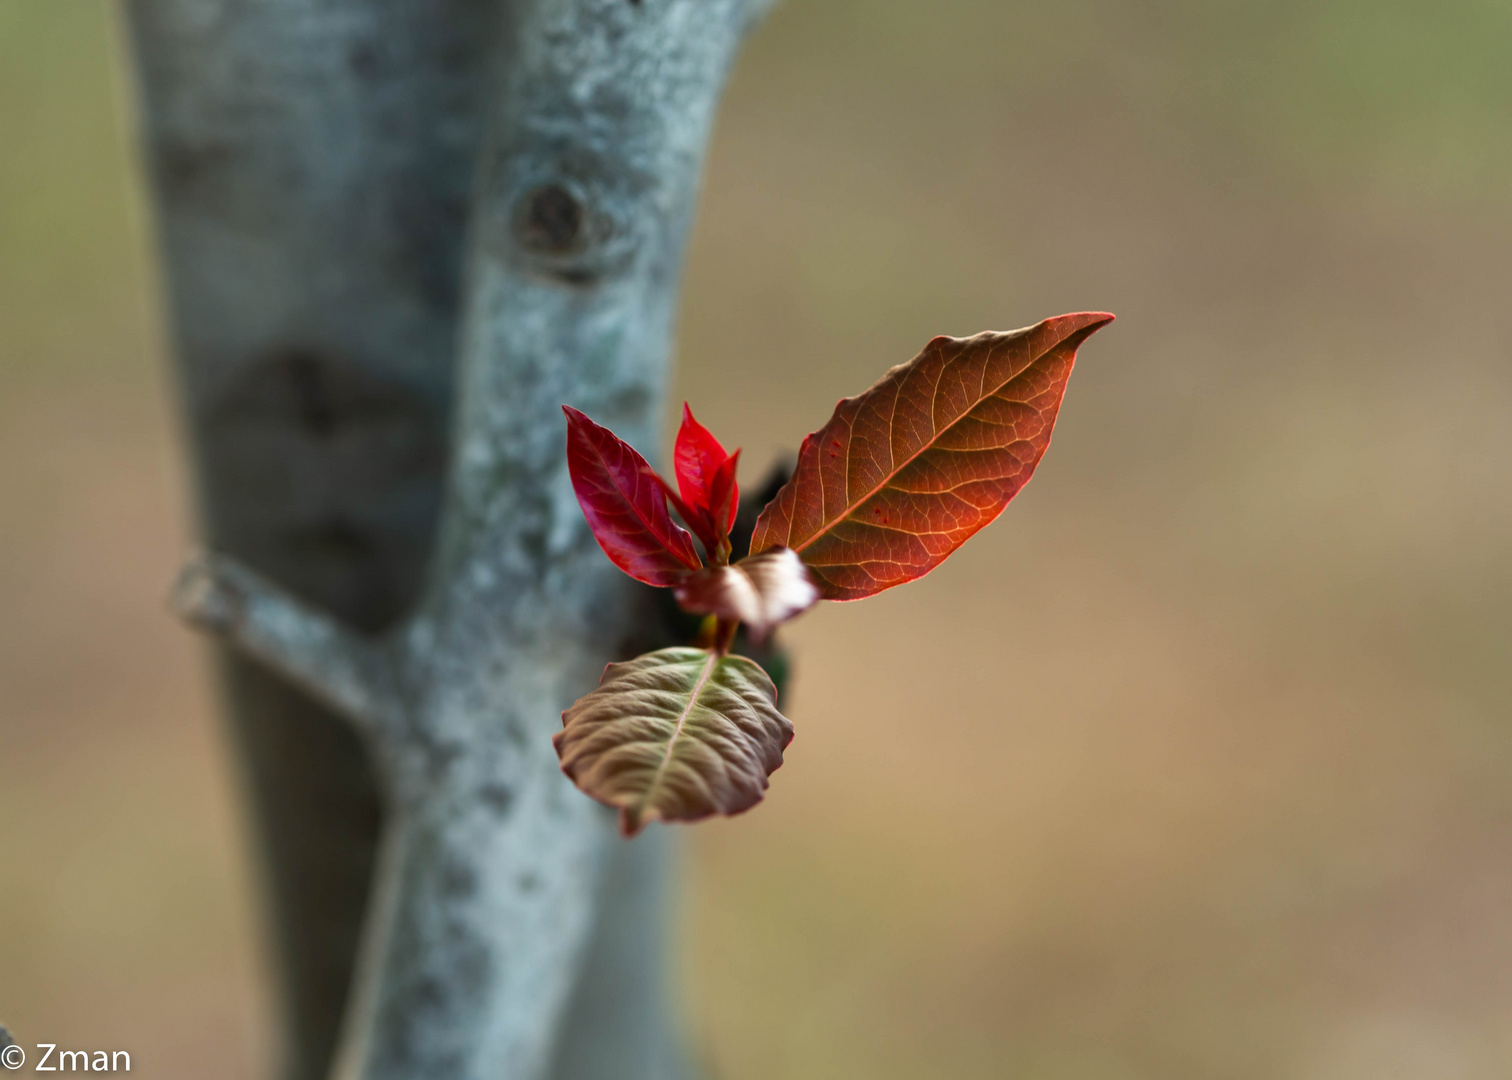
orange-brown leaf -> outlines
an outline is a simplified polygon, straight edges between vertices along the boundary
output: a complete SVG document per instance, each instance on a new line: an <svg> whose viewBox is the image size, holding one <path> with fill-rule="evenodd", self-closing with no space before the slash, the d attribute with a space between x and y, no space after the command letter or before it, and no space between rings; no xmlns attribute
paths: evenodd
<svg viewBox="0 0 1512 1080"><path fill-rule="evenodd" d="M1045 452L1079 345L1114 317L1102 312L1059 316L1018 331L932 340L914 360L894 368L864 394L841 401L827 425L805 438L793 476L758 518L751 547L752 554L781 546L798 551L826 599L855 600L921 577L997 516L1030 478Z"/></svg>

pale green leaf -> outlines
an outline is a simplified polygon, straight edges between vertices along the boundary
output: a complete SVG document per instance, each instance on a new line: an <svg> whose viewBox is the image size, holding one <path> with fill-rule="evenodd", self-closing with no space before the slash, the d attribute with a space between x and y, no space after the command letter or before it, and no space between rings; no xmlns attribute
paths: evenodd
<svg viewBox="0 0 1512 1080"><path fill-rule="evenodd" d="M693 648L667 648L607 668L598 688L563 713L563 730L553 738L565 773L588 795L619 810L622 831L629 837L651 820L690 821L716 814L738 814L760 801L792 735L792 725L776 708L776 690L766 673L750 659Z"/></svg>

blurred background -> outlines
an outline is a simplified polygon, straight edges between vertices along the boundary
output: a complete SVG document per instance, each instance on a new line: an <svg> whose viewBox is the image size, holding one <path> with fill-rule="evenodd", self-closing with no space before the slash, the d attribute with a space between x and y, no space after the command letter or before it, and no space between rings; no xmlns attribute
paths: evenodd
<svg viewBox="0 0 1512 1080"><path fill-rule="evenodd" d="M800 666L789 712L799 732L766 804L747 816L686 831L680 966L690 1034L720 1080L937 1077L1042 1080L1475 1080L1512 1076L1512 62L1512 7L1490 0L1071 0L1051 5L978 0L786 0L752 39L720 115L688 271L675 390L748 464L747 478L934 334L1020 326L1066 310L1111 309L1120 320L1086 346L1039 477L997 523L926 580L858 605L822 605L787 635ZM117 12L103 0L0 0L0 1016L19 1036L131 1049L143 1076L262 1077L270 1016L238 783L196 640L167 616L163 596L192 534Z"/></svg>

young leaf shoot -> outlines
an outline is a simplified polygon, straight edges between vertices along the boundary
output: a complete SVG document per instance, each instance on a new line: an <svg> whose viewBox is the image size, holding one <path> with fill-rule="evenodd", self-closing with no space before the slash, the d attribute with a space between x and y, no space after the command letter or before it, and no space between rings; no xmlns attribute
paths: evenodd
<svg viewBox="0 0 1512 1080"><path fill-rule="evenodd" d="M915 359L891 369L865 393L841 401L827 424L803 439L795 471L757 517L747 557L729 563L738 500L738 451L729 454L686 405L674 450L675 491L632 447L568 406L568 468L585 517L608 558L638 581L671 589L683 610L708 616L702 647L664 649L607 668L598 688L568 709L554 741L564 772L589 796L619 810L623 834L632 836L651 820L684 821L742 812L760 801L792 735L792 725L776 708L776 689L757 663L729 652L740 624L756 643L819 600L857 600L924 576L996 517L1028 482L1047 449L1079 345L1114 318L1102 312L1058 316L1017 331L932 339ZM699 557L689 532L672 521L673 508L701 542L709 564Z"/></svg>

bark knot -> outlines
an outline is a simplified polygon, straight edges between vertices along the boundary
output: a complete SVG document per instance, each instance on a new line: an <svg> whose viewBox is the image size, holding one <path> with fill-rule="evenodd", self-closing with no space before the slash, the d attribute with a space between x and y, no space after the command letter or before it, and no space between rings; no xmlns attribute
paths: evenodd
<svg viewBox="0 0 1512 1080"><path fill-rule="evenodd" d="M516 220L516 234L522 245L528 250L547 255L563 255L581 247L585 236L586 210L580 198L561 184L552 182L533 188L522 197Z"/></svg>

